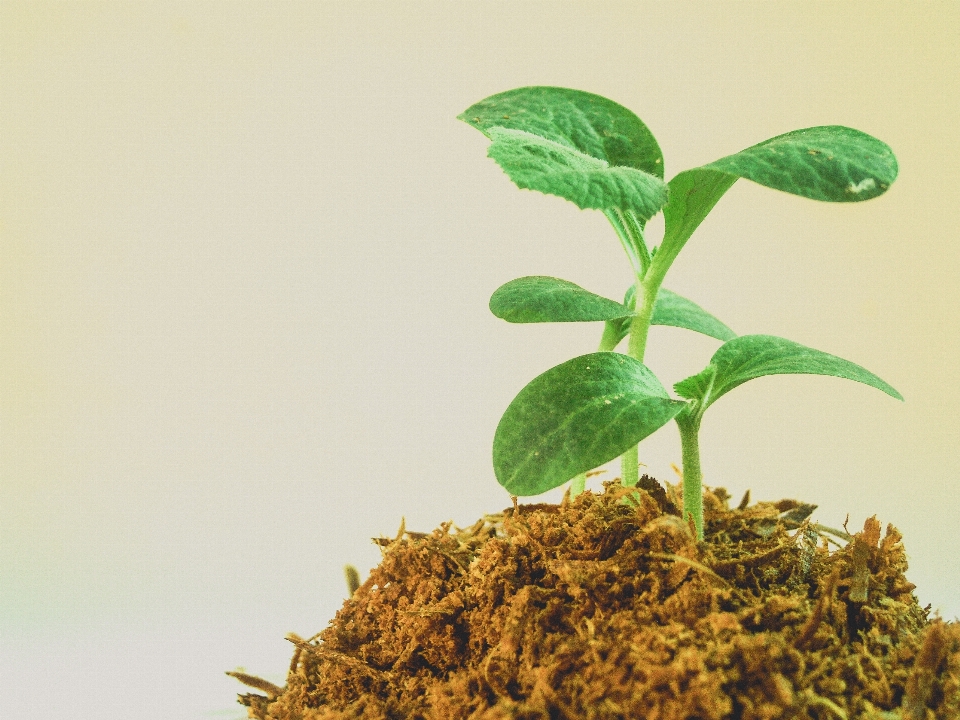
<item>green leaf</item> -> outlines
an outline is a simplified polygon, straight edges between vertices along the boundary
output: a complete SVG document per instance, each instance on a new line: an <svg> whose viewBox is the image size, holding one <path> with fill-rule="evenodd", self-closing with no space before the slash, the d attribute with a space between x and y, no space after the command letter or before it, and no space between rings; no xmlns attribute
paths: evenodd
<svg viewBox="0 0 960 720"><path fill-rule="evenodd" d="M509 405L496 430L493 446L493 464L498 481L513 495L536 495L558 486L582 472L586 472L615 458L665 424L686 406L685 402L671 399L651 371L638 361L621 353L599 352L574 358L545 372L530 382Z"/></svg>
<svg viewBox="0 0 960 720"><path fill-rule="evenodd" d="M491 126L487 131L492 140L488 153L518 187L558 196L573 202L582 209L612 209L631 210L644 222L657 213L667 200L667 186L661 179L635 168L609 165L606 161L588 155L566 145L524 131Z"/></svg>
<svg viewBox="0 0 960 720"><path fill-rule="evenodd" d="M673 326L691 330L724 341L735 338L736 334L727 326L694 302L662 287L658 293L650 325ZM630 329L630 318L615 318L608 321L611 325L611 332L616 338L616 345L626 337ZM631 286L625 295L624 306L633 307L635 286Z"/></svg>
<svg viewBox="0 0 960 720"><path fill-rule="evenodd" d="M663 275L685 243L724 193L741 177L771 188L817 200L835 202L855 202L870 199L884 193L898 176L898 165L892 150L883 142L865 133L842 126L821 126L794 131L770 139L704 166L680 173L669 182L669 202L664 208L665 232L656 263Z"/></svg>
<svg viewBox="0 0 960 720"><path fill-rule="evenodd" d="M705 370L674 385L675 391L682 397L699 402L700 412L731 390L749 380L767 375L784 374L810 374L832 376L856 381L878 389L899 400L904 399L894 388L877 376L860 366L836 356L810 348L783 338L765 335L746 335L730 340L718 349Z"/></svg>
<svg viewBox="0 0 960 720"><path fill-rule="evenodd" d="M633 310L617 302L592 293L569 281L545 276L529 276L510 281L496 290L490 300L490 310L497 317L515 323L564 322L602 321L632 316Z"/></svg>
<svg viewBox="0 0 960 720"><path fill-rule="evenodd" d="M815 200L834 202L855 202L870 199L884 193L898 176L898 166L892 150L883 142L863 132L843 126L819 126L786 133L711 163L707 167L748 179L768 187Z"/></svg>
<svg viewBox="0 0 960 720"><path fill-rule="evenodd" d="M651 324L673 326L688 329L722 341L728 341L738 336L730 328L695 303L662 287L658 293L654 309Z"/></svg>
<svg viewBox="0 0 960 720"><path fill-rule="evenodd" d="M500 127L521 130L570 147L613 166L633 167L662 179L664 175L662 153L652 133L634 113L619 104L597 95L567 88L536 86L515 89L488 97L467 109L457 118L487 133L491 127Z"/></svg>

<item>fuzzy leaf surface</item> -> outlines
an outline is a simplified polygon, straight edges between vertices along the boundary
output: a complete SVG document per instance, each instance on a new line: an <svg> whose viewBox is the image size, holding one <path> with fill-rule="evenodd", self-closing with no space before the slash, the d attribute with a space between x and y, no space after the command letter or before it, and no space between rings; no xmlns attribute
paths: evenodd
<svg viewBox="0 0 960 720"><path fill-rule="evenodd" d="M558 196L571 201L582 209L618 209L633 211L643 223L657 213L667 200L667 184L657 177L632 167L615 166L563 144L521 130L493 127L487 131L492 141L487 152L518 187Z"/></svg>
<svg viewBox="0 0 960 720"><path fill-rule="evenodd" d="M524 496L540 494L617 457L665 424L686 406L686 402L670 399L662 385L647 367L631 357L616 352L598 352L574 358L543 373L524 387L508 407L496 430L493 446L493 464L498 481L513 495Z"/></svg>
<svg viewBox="0 0 960 720"><path fill-rule="evenodd" d="M681 397L699 401L701 411L732 389L754 378L779 374L810 374L832 376L856 381L878 389L899 400L903 399L899 392L880 378L861 366L838 357L783 338L766 335L745 335L729 341L719 348L704 371L675 384L674 389Z"/></svg>
<svg viewBox="0 0 960 720"><path fill-rule="evenodd" d="M491 127L500 127L521 130L565 145L614 166L624 166L638 169L662 179L664 175L662 153L656 140L648 128L633 112L619 104L601 96L573 89L543 86L520 88L493 95L475 104L457 117L487 134Z"/></svg>
<svg viewBox="0 0 960 720"><path fill-rule="evenodd" d="M515 323L566 322L603 321L632 316L634 311L620 303L595 294L569 281L545 276L527 276L510 281L496 290L491 297L489 305L491 311L496 317Z"/></svg>

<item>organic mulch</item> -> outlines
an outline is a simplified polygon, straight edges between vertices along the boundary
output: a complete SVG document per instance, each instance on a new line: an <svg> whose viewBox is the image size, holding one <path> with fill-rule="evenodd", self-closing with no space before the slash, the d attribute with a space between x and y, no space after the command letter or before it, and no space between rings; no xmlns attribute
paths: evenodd
<svg viewBox="0 0 960 720"><path fill-rule="evenodd" d="M295 649L285 688L238 673L238 678L262 692L240 696L251 717L260 720L608 720L618 719L673 720L955 720L960 717L960 626L932 616L919 605L904 574L908 566L900 533L870 517L856 534L821 527L809 519L814 506L792 501L731 504L723 488L706 491L704 542L679 518L680 490L645 477L637 488L624 488L616 481L558 504L517 505L462 530L447 522L431 533L400 532L394 539L379 539L384 557L323 632L307 640L291 635Z"/></svg>

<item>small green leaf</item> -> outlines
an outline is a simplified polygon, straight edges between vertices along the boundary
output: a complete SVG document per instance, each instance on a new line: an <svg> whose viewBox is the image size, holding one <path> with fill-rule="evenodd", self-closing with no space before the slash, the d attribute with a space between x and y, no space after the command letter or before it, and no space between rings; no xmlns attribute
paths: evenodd
<svg viewBox="0 0 960 720"><path fill-rule="evenodd" d="M674 389L681 397L698 401L701 412L727 392L749 380L767 375L784 374L812 374L838 377L856 381L878 389L899 400L904 399L894 388L877 376L860 366L836 356L810 348L783 338L765 335L746 335L729 341L719 348L704 371L675 384Z"/></svg>
<svg viewBox="0 0 960 720"><path fill-rule="evenodd" d="M734 338L736 334L727 326L697 304L662 287L658 293L650 325L672 326L687 329L724 341ZM630 329L630 318L614 318L608 321L611 325L611 332L616 338L616 345L626 337ZM634 304L634 286L630 286L625 296L624 305L631 308Z"/></svg>
<svg viewBox="0 0 960 720"><path fill-rule="evenodd" d="M521 130L568 146L613 166L633 167L662 179L664 175L662 153L652 133L636 115L621 105L598 95L566 88L535 86L515 89L488 97L467 109L458 118L486 133L492 126Z"/></svg>
<svg viewBox="0 0 960 720"><path fill-rule="evenodd" d="M728 341L738 336L731 329L697 304L662 287L658 293L654 309L651 324L673 326L687 329L724 341Z"/></svg>
<svg viewBox="0 0 960 720"><path fill-rule="evenodd" d="M510 281L496 290L490 300L490 310L497 317L515 323L564 322L602 321L632 316L634 311L617 302L592 293L569 281L545 276L529 276Z"/></svg>
<svg viewBox="0 0 960 720"><path fill-rule="evenodd" d="M674 391L682 397L697 402L685 408L685 412L681 413L678 421L701 413L717 398L711 394L715 384L718 371L716 366L711 361L703 371L674 384Z"/></svg>
<svg viewBox="0 0 960 720"><path fill-rule="evenodd" d="M631 210L644 222L657 213L667 200L667 186L661 179L637 169L624 166L614 166L566 145L523 131L491 126L487 131L492 140L488 153L518 187L558 196L573 202L582 209L612 209Z"/></svg>
<svg viewBox="0 0 960 720"><path fill-rule="evenodd" d="M651 371L638 361L621 353L599 352L572 359L545 372L530 382L509 405L496 430L493 447L493 464L498 481L513 495L535 495L557 487L582 472L586 472L615 458L665 424L686 406L685 402L671 399Z"/></svg>

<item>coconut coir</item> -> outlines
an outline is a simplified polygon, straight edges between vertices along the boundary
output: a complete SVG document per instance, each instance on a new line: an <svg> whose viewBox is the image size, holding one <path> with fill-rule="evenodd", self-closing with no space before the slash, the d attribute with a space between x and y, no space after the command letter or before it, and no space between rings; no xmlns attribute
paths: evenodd
<svg viewBox="0 0 960 720"><path fill-rule="evenodd" d="M957 720L960 716L960 625L932 618L919 606L904 575L907 563L899 532L870 518L858 534L830 533L806 519L813 506L787 501L730 507L725 490L706 491L705 541L699 542L678 515L679 490L644 477L639 490L607 482L603 494L584 493L559 505L519 505L460 530L447 523L430 534L403 532L382 543L383 561L344 605L328 628L308 641L289 635L296 648L284 689L245 675L240 679L266 692L240 696L251 717L260 720L549 720L612 719L679 720ZM833 550L829 538L844 538Z"/></svg>

